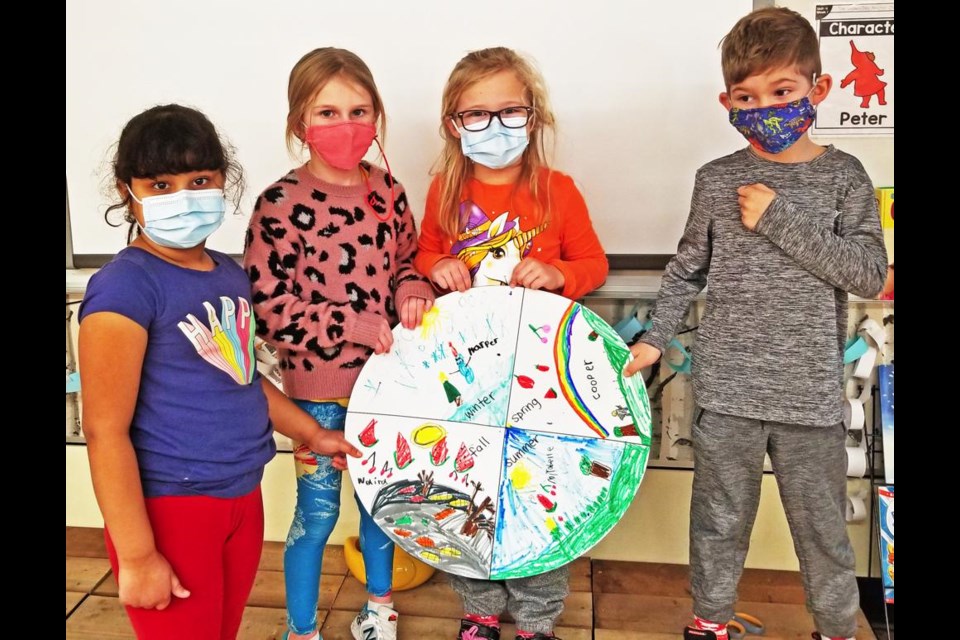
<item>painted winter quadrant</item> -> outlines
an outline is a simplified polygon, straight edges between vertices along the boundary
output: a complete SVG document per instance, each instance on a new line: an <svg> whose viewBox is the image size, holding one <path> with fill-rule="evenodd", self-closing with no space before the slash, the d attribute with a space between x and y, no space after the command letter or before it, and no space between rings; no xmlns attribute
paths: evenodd
<svg viewBox="0 0 960 640"><path fill-rule="evenodd" d="M538 574L564 565L574 560L593 546L615 525L634 498L645 468L649 447L575 436L540 433L508 428L505 452L505 477L501 484L491 579L503 579Z"/></svg>
<svg viewBox="0 0 960 640"><path fill-rule="evenodd" d="M500 481L504 431L498 428L349 412L345 430L351 443L362 450L363 458L349 458L349 470L360 500L380 527L408 553L440 569L467 576L484 577L488 576L495 528L496 504Z"/></svg>
<svg viewBox="0 0 960 640"><path fill-rule="evenodd" d="M604 321L582 305L552 294L534 290L525 292L507 422L508 426L531 430L614 439L650 445L652 424L649 405L641 377L625 378L620 374L629 356L628 348L616 332Z"/></svg>
<svg viewBox="0 0 960 640"><path fill-rule="evenodd" d="M372 357L362 371L350 400L350 411L394 413L409 415L412 411L424 418L502 426L505 418L519 315L523 297L522 290L505 287L487 287L462 293L454 292L443 297L425 315L421 326L413 330L396 327L394 345L389 353Z"/></svg>
<svg viewBox="0 0 960 640"><path fill-rule="evenodd" d="M621 372L629 357L629 350L614 330L586 307L549 293L504 287L475 287L464 293L452 293L438 299L417 331L394 328L395 342L391 353L373 357L366 363L350 401L345 436L365 453L361 459L349 458L349 469L361 502L390 537L408 553L442 570L466 576L502 578L535 575L570 562L596 544L615 525L634 497L645 469L651 435L649 404L640 378L624 379Z"/></svg>

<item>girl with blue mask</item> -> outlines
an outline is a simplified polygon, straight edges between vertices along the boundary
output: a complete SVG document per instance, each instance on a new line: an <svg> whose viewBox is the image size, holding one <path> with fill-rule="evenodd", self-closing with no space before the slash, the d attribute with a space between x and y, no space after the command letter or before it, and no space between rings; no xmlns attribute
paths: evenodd
<svg viewBox="0 0 960 640"><path fill-rule="evenodd" d="M471 52L456 65L443 91L440 130L445 142L427 198L415 266L440 289L464 291L472 286L517 286L551 291L574 300L600 286L608 273L608 260L593 228L583 197L571 177L548 167L544 134L552 133L554 121L543 78L530 62L508 48L499 47ZM466 640L500 640L499 615L508 609L516 622L517 638L547 640L555 638L553 632L569 589L569 565L529 577L494 581L450 574L447 581L463 600L464 614L457 637ZM473 380L463 372L465 385Z"/></svg>
<svg viewBox="0 0 960 640"><path fill-rule="evenodd" d="M497 285L544 289L576 300L602 284L608 271L607 259L592 226L584 198L571 177L548 167L546 141L552 135L555 122L543 77L531 62L508 48L498 47L471 52L453 70L443 91L440 132L445 141L428 194L415 266L441 290L462 291L477 285Z"/></svg>
<svg viewBox="0 0 960 640"><path fill-rule="evenodd" d="M323 429L258 372L254 354L255 320L249 280L241 267L229 256L205 247L206 238L221 224L225 209L224 190L239 198L241 173L211 122L199 111L177 105L162 105L135 116L123 129L112 168L121 201L107 211L125 209L134 238L90 279L80 308L79 357L84 400L82 421L95 494L104 519L107 550L123 604L137 637L142 640L177 638L235 638L259 566L264 524L260 483L266 463L275 455L273 430L305 443L311 451L332 457L331 466L346 468L345 454L358 455L339 432Z"/></svg>
<svg viewBox="0 0 960 640"><path fill-rule="evenodd" d="M147 110L129 122L119 142L113 169L120 201L107 208L105 218L110 226L119 226L110 219L113 211L124 211L124 221L130 223L127 240L130 245L167 258L190 262L195 266L210 265L204 253L205 240L224 222L228 198L236 209L243 184L241 169L232 158L232 149L221 140L212 123L200 112L180 105L165 105Z"/></svg>

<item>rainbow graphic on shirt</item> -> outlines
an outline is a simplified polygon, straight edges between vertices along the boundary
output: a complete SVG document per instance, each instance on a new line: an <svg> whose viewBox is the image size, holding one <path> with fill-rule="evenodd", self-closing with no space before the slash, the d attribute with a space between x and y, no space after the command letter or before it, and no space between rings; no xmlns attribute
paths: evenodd
<svg viewBox="0 0 960 640"><path fill-rule="evenodd" d="M219 318L213 304L206 301L202 304L207 312L207 325L192 314L187 314L187 320L178 323L178 327L191 342L199 355L208 362L229 375L239 384L245 385L252 383L256 364L254 349L253 313L249 301L239 296L236 301L225 296L219 298L221 310Z"/></svg>

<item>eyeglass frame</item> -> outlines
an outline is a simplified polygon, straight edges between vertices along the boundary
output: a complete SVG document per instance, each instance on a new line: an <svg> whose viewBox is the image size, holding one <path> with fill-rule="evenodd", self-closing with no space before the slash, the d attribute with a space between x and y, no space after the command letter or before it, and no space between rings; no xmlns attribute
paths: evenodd
<svg viewBox="0 0 960 640"><path fill-rule="evenodd" d="M492 122L495 116L505 128L512 129L520 129L526 127L535 114L535 110L532 106L518 105L506 107L497 111L481 109L468 109L460 112L456 112L448 116L456 123L457 119L464 130L472 132L478 132L486 130ZM469 129L463 120L463 115L472 112L482 112L487 113L489 117L486 125L481 129ZM520 109L526 111L526 120L523 125L517 126L510 126L503 121L502 112Z"/></svg>

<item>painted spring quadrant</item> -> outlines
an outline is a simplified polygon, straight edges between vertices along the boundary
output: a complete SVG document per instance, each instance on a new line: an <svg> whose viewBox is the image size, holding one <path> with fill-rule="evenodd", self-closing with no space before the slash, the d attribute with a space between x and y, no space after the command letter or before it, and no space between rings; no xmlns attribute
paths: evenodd
<svg viewBox="0 0 960 640"><path fill-rule="evenodd" d="M349 468L360 500L387 534L408 553L442 570L470 577L497 579L534 575L564 565L591 549L617 522L633 499L645 470L651 437L650 407L640 377L625 379L621 373L630 352L616 332L587 308L551 293L503 287L476 287L464 293L452 293L438 299L421 326L412 331L397 327L392 352L370 358L362 371L349 404L346 437L365 453L361 459L349 459Z"/></svg>

